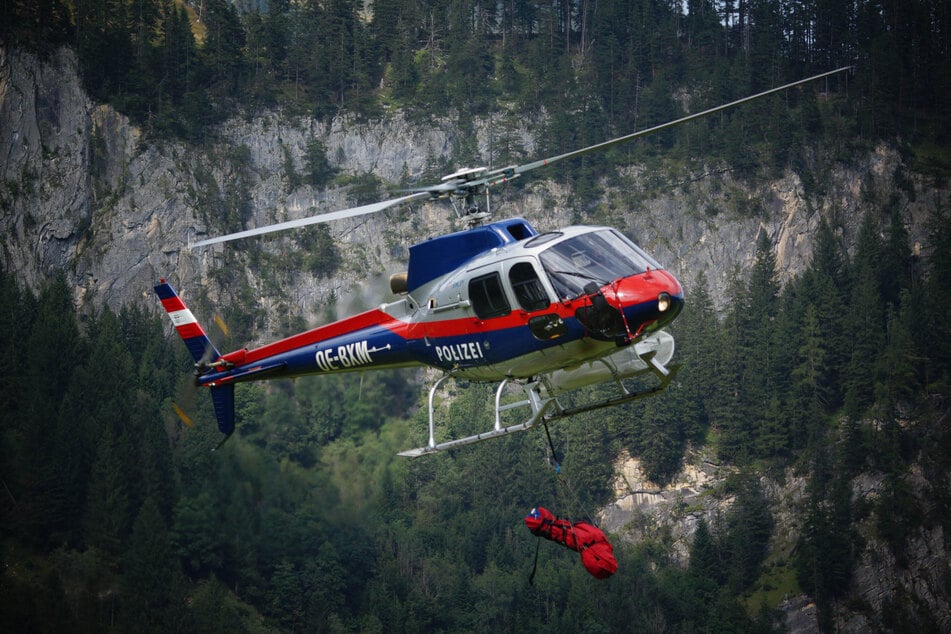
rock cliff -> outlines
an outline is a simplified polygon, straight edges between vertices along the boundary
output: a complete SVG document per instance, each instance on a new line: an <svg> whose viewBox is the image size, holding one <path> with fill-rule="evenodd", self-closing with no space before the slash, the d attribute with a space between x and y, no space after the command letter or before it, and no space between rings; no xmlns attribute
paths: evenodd
<svg viewBox="0 0 951 634"><path fill-rule="evenodd" d="M108 106L92 103L81 90L75 57L65 49L42 61L22 51L0 48L0 197L3 265L34 287L53 270L67 269L78 304L120 304L148 298L152 282L165 275L190 295L203 288L212 301L227 294L214 272L221 268L226 246L188 250L189 240L226 231L224 217L238 205L246 211L248 228L355 204L345 178L372 175L386 186L409 181L431 182L452 166L464 133L448 119L420 125L397 112L380 121L359 122L345 115L327 122L270 112L226 122L198 148L172 139L153 139ZM542 169L518 190L502 191L493 204L499 215L522 215L544 230L577 221L610 223L626 231L689 286L700 271L705 271L715 300L722 305L730 276L752 262L757 235L764 230L771 238L783 278L799 274L808 263L814 230L823 215L831 220L847 246L852 246L862 214L875 202L891 200L901 208L913 240L927 249L923 220L933 206L948 201L948 190L934 190L915 176L905 176L906 189L896 190L894 180L906 171L896 150L882 146L852 165L834 165L821 194L806 191L797 173L748 185L721 171L674 176L639 165L622 168L597 201L578 201L569 188L546 179ZM334 222L329 231L343 247L344 267L331 281L301 273L288 280L296 291L267 285L274 280L239 271L264 306L278 306L267 298L296 296L298 301L280 306L311 322L328 296L352 290L357 281L404 268L409 243L450 229L452 213L441 205L421 204L410 210L391 210L377 216ZM296 184L293 171L303 169L307 147L314 140L322 142L342 184L320 191ZM490 118L471 122L474 144L484 165L498 163L493 147L498 122ZM513 133L515 155L534 160L537 144L530 125Z"/></svg>

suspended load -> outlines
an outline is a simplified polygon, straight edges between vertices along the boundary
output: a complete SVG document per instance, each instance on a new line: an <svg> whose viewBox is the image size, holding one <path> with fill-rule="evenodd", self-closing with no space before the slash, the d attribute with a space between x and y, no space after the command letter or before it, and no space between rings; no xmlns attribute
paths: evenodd
<svg viewBox="0 0 951 634"><path fill-rule="evenodd" d="M524 519L526 525L533 534L561 544L566 547L580 552L583 565L590 574L599 579L604 579L614 574L617 569L617 562L613 554L613 549L602 530L586 522L571 522L570 520L557 518L549 511L542 507L535 507Z"/></svg>

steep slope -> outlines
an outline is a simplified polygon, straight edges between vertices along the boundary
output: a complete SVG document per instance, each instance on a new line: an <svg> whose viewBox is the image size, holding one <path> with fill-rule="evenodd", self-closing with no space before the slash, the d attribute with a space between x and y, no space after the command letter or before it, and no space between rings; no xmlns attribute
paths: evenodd
<svg viewBox="0 0 951 634"><path fill-rule="evenodd" d="M462 132L449 120L423 126L397 114L383 121L359 122L345 116L326 122L267 113L253 119L231 119L200 147L151 138L109 107L92 103L81 91L74 56L64 49L44 62L22 51L0 49L0 145L4 150L0 168L4 265L34 287L53 269L68 269L78 303L118 305L146 297L153 280L167 275L189 295L205 294L215 302L223 295L221 267L234 268L256 249L286 253L293 235L282 242L240 244L238 260L229 259L233 246L190 250L185 245L197 237L327 211L387 196L386 187L405 182L433 182L457 160ZM757 235L764 230L774 244L781 275L787 278L803 270L812 248L812 235L822 216L829 217L847 247L853 245L860 216L878 201L891 200L902 208L913 242L927 250L923 224L931 208L947 200L949 194L906 172L896 151L883 146L851 165L832 165L821 191L807 191L800 176L790 172L780 179L743 183L721 169L697 174L678 168L657 173L657 166L631 166L605 182L606 188L596 201L577 199L569 188L540 178L503 192L494 203L498 215L522 215L544 230L575 221L610 223L629 233L689 286L698 272L705 270L714 298L720 305L731 276L752 262ZM266 308L265 298L298 297L279 306L311 322L330 294L350 290L355 281L401 269L411 242L449 229L451 211L425 203L410 212L401 210L331 224L330 233L345 248L342 270L330 280L291 271L282 281L296 289L273 287L282 276L233 270L225 277L239 276ZM322 191L300 183L309 143L320 141L332 166L340 171L336 185ZM479 160L493 165L494 119L473 121ZM516 134L524 160L538 158L537 142L528 126ZM895 177L903 178L904 190L896 190Z"/></svg>

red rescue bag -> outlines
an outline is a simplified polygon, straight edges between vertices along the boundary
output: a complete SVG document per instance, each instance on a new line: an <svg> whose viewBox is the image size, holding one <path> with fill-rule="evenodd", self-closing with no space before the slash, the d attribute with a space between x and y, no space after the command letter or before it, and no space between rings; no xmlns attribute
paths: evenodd
<svg viewBox="0 0 951 634"><path fill-rule="evenodd" d="M536 507L525 518L525 524L533 534L556 542L581 553L582 563L589 573L601 580L614 574L617 569L617 562L613 554L613 549L604 532L591 524L584 522L573 523L568 520L557 518L549 511L542 507Z"/></svg>

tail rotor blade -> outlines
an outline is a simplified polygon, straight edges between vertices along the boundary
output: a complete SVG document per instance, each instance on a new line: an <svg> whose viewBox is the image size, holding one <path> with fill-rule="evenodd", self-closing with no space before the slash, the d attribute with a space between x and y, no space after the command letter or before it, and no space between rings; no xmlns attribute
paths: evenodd
<svg viewBox="0 0 951 634"><path fill-rule="evenodd" d="M194 428L194 421L187 414L178 404L173 402L172 407L174 411L183 424L190 428Z"/></svg>

